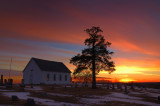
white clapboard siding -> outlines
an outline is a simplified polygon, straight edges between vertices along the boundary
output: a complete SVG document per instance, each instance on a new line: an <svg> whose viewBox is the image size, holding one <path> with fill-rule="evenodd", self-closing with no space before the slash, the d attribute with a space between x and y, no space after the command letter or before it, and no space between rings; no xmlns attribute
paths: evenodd
<svg viewBox="0 0 160 106"><path fill-rule="evenodd" d="M71 80L71 73L69 72L64 72L66 71L62 72L63 71L58 72L58 70L45 71L40 68L39 65L37 65L36 61L32 58L27 65L24 70L23 73L24 84L32 84L30 83L35 84L64 84L62 85L70 84ZM45 60L40 60L43 61L47 61ZM57 76L56 77L56 78L53 77ZM61 75L61 79L60 77Z"/></svg>

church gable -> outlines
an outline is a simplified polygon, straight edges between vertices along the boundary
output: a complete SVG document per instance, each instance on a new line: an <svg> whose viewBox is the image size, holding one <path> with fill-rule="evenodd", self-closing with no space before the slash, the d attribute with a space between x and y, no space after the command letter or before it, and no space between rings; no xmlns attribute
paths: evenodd
<svg viewBox="0 0 160 106"><path fill-rule="evenodd" d="M71 78L71 74L70 76L71 71L61 62L57 62L53 61L45 60L35 58L31 58L29 62L25 68L23 72L23 77L25 85L26 84L32 84L30 83L37 84L70 84Z"/></svg>

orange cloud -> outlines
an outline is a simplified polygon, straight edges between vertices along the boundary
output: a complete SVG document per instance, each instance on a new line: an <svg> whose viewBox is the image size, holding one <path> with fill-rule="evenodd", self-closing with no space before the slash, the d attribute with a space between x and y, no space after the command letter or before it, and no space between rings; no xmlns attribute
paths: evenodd
<svg viewBox="0 0 160 106"><path fill-rule="evenodd" d="M155 2L146 1L145 3L138 1L133 1L118 3L115 1L100 1L102 2L92 1L93 2L88 1L84 3L83 1L65 1L61 2L57 1L51 2L53 1L40 1L33 6L34 2L30 3L27 3L23 1L19 2L4 2L0 6L0 24L0 34L1 38L19 39L26 40L31 40L37 42L54 42L76 44L80 45L84 45L84 41L88 36L83 30L90 27L94 26L99 26L103 29L104 33L102 33L106 39L112 42L111 49L113 48L115 52L113 59L115 62L117 71L113 75L109 76L115 78L115 76L120 79L126 78L135 80L140 81L159 81L158 77L160 70L160 64L159 57L160 59L159 28L159 3L155 1ZM11 56L14 60L13 69L18 70L23 70L23 69L31 57L36 57L63 62L73 71L75 67L69 64L69 59L77 53L73 50L62 49L57 47L49 47L45 45L37 45L28 43L5 41L2 39L0 43L0 58L1 62L0 64L0 68L8 69L8 65ZM108 77L107 73L101 72L100 76ZM151 77L153 80L147 78ZM95 6L91 6L95 4Z"/></svg>
<svg viewBox="0 0 160 106"><path fill-rule="evenodd" d="M110 47L116 48L114 49L122 51L125 52L129 53L127 52L132 53L130 52L135 53L140 53L148 55L156 56L160 56L160 50L158 49L151 51L153 50L150 50L143 48L139 46L137 46L139 45L135 43L137 42L133 43L132 43L128 41L119 39L119 40L114 41L112 42L112 46ZM155 45L150 44L154 47Z"/></svg>

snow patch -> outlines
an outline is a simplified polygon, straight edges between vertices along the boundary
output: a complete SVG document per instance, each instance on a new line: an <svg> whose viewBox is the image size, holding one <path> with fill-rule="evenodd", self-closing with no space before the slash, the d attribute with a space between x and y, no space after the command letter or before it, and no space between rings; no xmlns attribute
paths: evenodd
<svg viewBox="0 0 160 106"><path fill-rule="evenodd" d="M115 92L111 94L111 96L120 98L133 99L142 99L138 97L134 97L121 93L117 93Z"/></svg>
<svg viewBox="0 0 160 106"><path fill-rule="evenodd" d="M58 106L62 106L66 105L71 106L79 106L76 104L61 102L57 102L53 100L49 99L43 99L35 97L30 97L29 95L31 94L28 92L3 92L3 95L10 97L13 95L16 95L18 98L26 100L29 98L31 98L35 100L36 104L48 105L52 106L53 105Z"/></svg>
<svg viewBox="0 0 160 106"><path fill-rule="evenodd" d="M142 101L141 99L143 98L128 96L130 95L126 95L122 93L117 93L115 92L109 95L103 96L93 96L97 98L91 99L93 98L81 98L81 102L87 104L103 104L103 102L111 101L115 101L126 102L137 104L142 104L150 106L160 106L160 104L158 104L150 102Z"/></svg>

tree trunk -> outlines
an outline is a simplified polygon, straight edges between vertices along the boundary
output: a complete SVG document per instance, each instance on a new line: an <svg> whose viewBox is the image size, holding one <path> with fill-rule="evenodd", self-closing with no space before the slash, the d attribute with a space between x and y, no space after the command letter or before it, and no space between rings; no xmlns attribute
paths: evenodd
<svg viewBox="0 0 160 106"><path fill-rule="evenodd" d="M92 51L93 54L92 59L92 76L93 74L92 83L92 88L95 89L96 87L96 82L95 69L95 49L94 51L95 47L95 42L93 42Z"/></svg>
<svg viewBox="0 0 160 106"><path fill-rule="evenodd" d="M92 73L93 75L92 82L92 88L95 89L96 87L96 83L95 70L95 62L94 60L92 65L93 65Z"/></svg>

